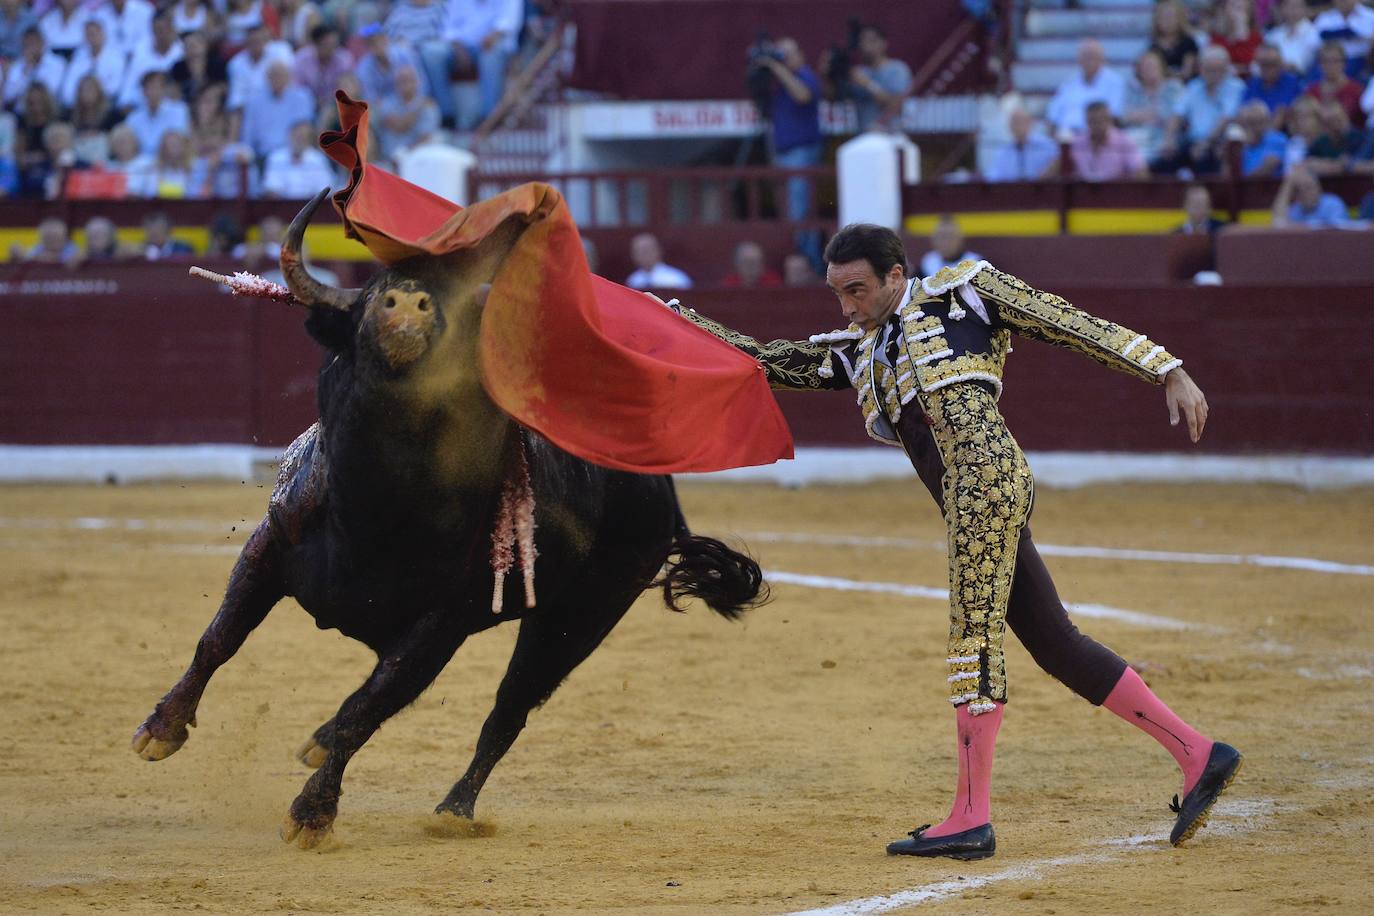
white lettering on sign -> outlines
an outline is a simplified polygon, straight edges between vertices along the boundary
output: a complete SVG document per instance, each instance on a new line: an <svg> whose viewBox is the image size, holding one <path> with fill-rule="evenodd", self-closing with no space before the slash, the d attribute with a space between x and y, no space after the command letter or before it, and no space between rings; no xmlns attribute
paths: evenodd
<svg viewBox="0 0 1374 916"><path fill-rule="evenodd" d="M35 279L13 282L0 280L0 295L10 294L17 295L57 295L72 296L95 295L111 295L119 292L119 281L106 278L92 278L90 279Z"/></svg>

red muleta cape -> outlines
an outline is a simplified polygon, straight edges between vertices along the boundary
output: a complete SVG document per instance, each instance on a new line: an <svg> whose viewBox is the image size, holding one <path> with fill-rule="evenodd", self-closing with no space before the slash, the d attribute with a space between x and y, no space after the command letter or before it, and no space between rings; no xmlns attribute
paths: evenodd
<svg viewBox="0 0 1374 916"><path fill-rule="evenodd" d="M349 186L333 196L348 236L362 241L377 258L387 264L418 255L439 255L476 245L507 218L518 215L528 224L494 281L481 322L478 365L486 392L503 411L569 452L598 465L641 473L703 472L770 463L794 456L790 434L758 362L639 293L590 273L575 225L560 194L547 184L529 183L463 209L366 161L368 105L337 92L342 131L324 133L320 147L352 175Z"/></svg>

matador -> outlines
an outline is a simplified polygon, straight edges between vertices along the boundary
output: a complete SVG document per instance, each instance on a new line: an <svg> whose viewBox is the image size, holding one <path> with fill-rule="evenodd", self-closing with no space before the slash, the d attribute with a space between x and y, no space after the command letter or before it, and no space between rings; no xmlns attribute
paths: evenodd
<svg viewBox="0 0 1374 916"><path fill-rule="evenodd" d="M1069 618L1027 527L1035 491L1030 468L997 407L1012 333L1061 346L1164 388L1173 424L1183 415L1195 443L1208 416L1205 398L1170 352L1144 335L1088 314L1059 297L1039 290L983 261L964 261L927 278L909 278L899 236L884 227L856 223L841 230L826 247L827 283L838 299L849 328L797 341L758 342L689 309L680 310L687 319L758 359L774 389L806 390L854 389L867 431L877 441L903 448L943 513L947 528L950 608L947 684L956 717L958 784L950 816L938 825L924 825L886 848L892 854L980 859L996 851L989 801L993 752L1008 693L1002 641L1009 626L1040 667L1094 705L1103 705L1168 749L1182 771L1184 787L1169 807L1178 814L1169 839L1178 846L1202 827L1213 804L1238 773L1242 758L1234 747L1205 737L1168 708L1121 657L1079 631Z"/></svg>

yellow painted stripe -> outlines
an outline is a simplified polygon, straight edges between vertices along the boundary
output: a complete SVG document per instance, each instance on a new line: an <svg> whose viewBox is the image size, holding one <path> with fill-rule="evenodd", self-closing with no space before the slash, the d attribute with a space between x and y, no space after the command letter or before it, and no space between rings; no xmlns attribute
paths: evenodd
<svg viewBox="0 0 1374 916"><path fill-rule="evenodd" d="M1144 235L1171 232L1183 222L1182 211L1171 209L1084 209L1070 209L1068 216L1068 235ZM984 211L980 212L958 212L951 214L967 236L1043 236L1059 234L1058 214L1054 211ZM905 218L906 233L916 236L929 236L943 215L915 215ZM1240 213L1239 224L1254 226L1270 225L1271 219L1269 210L1247 210ZM1217 210L1218 219L1226 215Z"/></svg>
<svg viewBox="0 0 1374 916"><path fill-rule="evenodd" d="M312 260L359 261L372 261L372 256L366 247L357 241L345 238L341 225L334 224L308 228L306 234L306 248ZM26 252L39 242L37 228L0 228L0 260L12 260L12 247ZM209 227L193 226L173 229L172 236L192 246L196 252L204 252L208 243ZM115 230L119 244L136 249L144 237L141 227L121 227ZM85 229L77 228L72 233L73 240L84 249ZM249 237L256 239L258 235L256 227L249 230Z"/></svg>

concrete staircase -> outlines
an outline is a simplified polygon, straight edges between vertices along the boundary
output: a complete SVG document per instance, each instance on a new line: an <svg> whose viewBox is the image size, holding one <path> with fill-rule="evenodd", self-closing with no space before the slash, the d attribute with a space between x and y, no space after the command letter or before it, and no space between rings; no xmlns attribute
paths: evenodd
<svg viewBox="0 0 1374 916"><path fill-rule="evenodd" d="M1075 72L1078 45L1084 38L1095 37L1102 42L1110 66L1129 77L1133 60L1148 44L1152 5L1146 0L1080 0L1071 6L1064 0L1028 0L1016 45L1016 58L1012 66L1012 87L1023 94L1031 111L1039 113L1060 84Z"/></svg>

